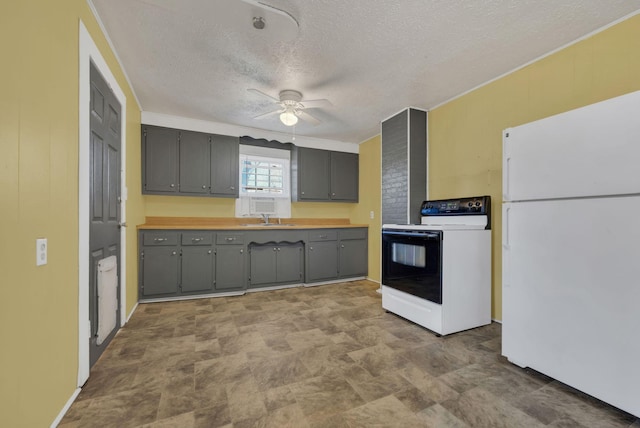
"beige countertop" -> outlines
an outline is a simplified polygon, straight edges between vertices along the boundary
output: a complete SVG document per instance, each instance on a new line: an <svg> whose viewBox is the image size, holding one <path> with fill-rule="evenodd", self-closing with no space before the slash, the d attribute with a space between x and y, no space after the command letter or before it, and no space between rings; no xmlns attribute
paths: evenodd
<svg viewBox="0 0 640 428"><path fill-rule="evenodd" d="M271 225L265 225L260 219L254 218L198 217L146 217L145 223L136 227L140 230L150 229L215 230L264 230L285 229L290 230L305 229L369 227L365 224L351 224L348 219L280 219L274 218L270 220Z"/></svg>

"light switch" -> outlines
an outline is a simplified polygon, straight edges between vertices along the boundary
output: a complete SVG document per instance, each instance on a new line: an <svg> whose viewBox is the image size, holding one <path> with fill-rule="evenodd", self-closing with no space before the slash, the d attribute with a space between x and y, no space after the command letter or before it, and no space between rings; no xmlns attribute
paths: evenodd
<svg viewBox="0 0 640 428"><path fill-rule="evenodd" d="M40 238L36 240L36 266L47 265L47 238Z"/></svg>
<svg viewBox="0 0 640 428"><path fill-rule="evenodd" d="M374 211L370 211L370 219L374 219Z"/></svg>

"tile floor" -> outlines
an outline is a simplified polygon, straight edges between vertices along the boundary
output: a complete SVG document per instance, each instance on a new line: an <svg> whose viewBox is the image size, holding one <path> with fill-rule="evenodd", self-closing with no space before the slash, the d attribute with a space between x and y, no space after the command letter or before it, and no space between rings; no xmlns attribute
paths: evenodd
<svg viewBox="0 0 640 428"><path fill-rule="evenodd" d="M515 367L500 356L501 327L498 323L441 338L418 326L382 310L377 285L366 280L307 288L297 288L248 294L244 296L161 303L141 304L92 370L90 378L59 427L312 427L640 427L640 420L536 372Z"/></svg>

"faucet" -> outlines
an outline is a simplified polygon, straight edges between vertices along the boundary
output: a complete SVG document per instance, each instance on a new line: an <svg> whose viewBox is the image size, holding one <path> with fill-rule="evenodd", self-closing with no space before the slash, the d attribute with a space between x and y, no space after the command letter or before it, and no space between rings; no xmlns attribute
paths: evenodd
<svg viewBox="0 0 640 428"><path fill-rule="evenodd" d="M263 218L264 224L269 224L269 214L261 214L262 218Z"/></svg>

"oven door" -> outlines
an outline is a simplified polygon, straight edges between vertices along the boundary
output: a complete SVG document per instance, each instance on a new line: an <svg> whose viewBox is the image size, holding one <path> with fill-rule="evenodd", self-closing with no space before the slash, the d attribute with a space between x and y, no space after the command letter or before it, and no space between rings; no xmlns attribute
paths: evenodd
<svg viewBox="0 0 640 428"><path fill-rule="evenodd" d="M442 303L442 231L390 230L382 230L382 284L421 298L440 304Z"/></svg>

